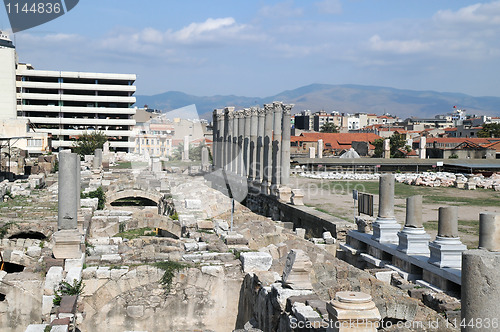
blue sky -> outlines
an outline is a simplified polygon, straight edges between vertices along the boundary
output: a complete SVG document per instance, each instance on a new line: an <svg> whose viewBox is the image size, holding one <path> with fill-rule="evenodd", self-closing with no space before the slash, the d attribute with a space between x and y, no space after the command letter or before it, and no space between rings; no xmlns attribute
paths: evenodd
<svg viewBox="0 0 500 332"><path fill-rule="evenodd" d="M468 93L475 96L500 96L498 84L500 73L500 1L424 0L297 0L293 1L177 0L82 0L71 12L51 22L14 35L20 61L30 63L39 69L131 73L138 74L137 93L149 95L174 90L197 95L231 94L264 97L312 83L377 85L405 89ZM0 28L9 29L5 8L0 8Z"/></svg>

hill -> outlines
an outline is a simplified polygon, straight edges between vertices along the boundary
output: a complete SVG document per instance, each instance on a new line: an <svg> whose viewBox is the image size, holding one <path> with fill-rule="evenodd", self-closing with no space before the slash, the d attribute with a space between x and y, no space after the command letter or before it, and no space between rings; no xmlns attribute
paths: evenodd
<svg viewBox="0 0 500 332"><path fill-rule="evenodd" d="M210 119L213 109L228 106L233 106L240 108L253 106L275 101L281 101L295 104L294 113L307 109L312 111L325 110L330 112L335 110L348 113L363 112L381 114L387 112L405 119L410 116L427 117L434 117L434 115L447 113L455 106L461 109L466 109L468 114L482 114L496 116L500 116L500 97L475 97L460 93L406 90L384 87L356 85L342 85L312 84L292 90L284 91L276 95L267 97L250 97L229 95L203 96L195 96L176 91L172 91L152 96L137 95L137 105L142 106L146 104L150 107L167 111L193 104L196 105L200 117Z"/></svg>

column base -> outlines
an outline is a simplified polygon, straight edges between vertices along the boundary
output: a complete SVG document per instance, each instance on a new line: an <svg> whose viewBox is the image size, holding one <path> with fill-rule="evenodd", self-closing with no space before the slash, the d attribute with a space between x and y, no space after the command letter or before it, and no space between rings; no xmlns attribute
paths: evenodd
<svg viewBox="0 0 500 332"><path fill-rule="evenodd" d="M270 195L273 196L278 197L278 191L279 189L278 185L274 184L271 184L270 187Z"/></svg>
<svg viewBox="0 0 500 332"><path fill-rule="evenodd" d="M81 242L81 234L76 230L63 230L56 232L51 236L54 242L53 250L53 254L56 259L76 259L82 257Z"/></svg>
<svg viewBox="0 0 500 332"><path fill-rule="evenodd" d="M291 188L290 188L286 186L282 186L277 189L277 197L281 200L287 203L290 203L292 194Z"/></svg>
<svg viewBox="0 0 500 332"><path fill-rule="evenodd" d="M391 243L396 244L399 242L398 233L402 227L397 222L395 218L384 218L378 217L372 225L373 231L372 239L380 243Z"/></svg>
<svg viewBox="0 0 500 332"><path fill-rule="evenodd" d="M399 244L397 250L405 253L409 255L416 254L421 254L425 255L430 253L429 249L429 245L430 235L425 232L424 228L418 228L404 227L402 231L397 233L399 240Z"/></svg>
<svg viewBox="0 0 500 332"><path fill-rule="evenodd" d="M430 255L428 262L441 268L461 268L462 260L462 252L467 250L467 246L462 243L459 238L449 238L437 236L433 242L429 243Z"/></svg>
<svg viewBox="0 0 500 332"><path fill-rule="evenodd" d="M261 183L260 188L260 190L261 194L266 195L270 195L270 190L269 183L265 180Z"/></svg>

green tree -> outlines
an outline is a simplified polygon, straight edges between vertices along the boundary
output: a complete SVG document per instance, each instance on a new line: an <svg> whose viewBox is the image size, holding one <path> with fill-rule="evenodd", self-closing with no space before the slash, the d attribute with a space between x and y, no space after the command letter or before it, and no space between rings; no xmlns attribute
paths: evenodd
<svg viewBox="0 0 500 332"><path fill-rule="evenodd" d="M393 132L395 133L390 137L390 152L391 158L404 158L405 154L399 150L404 148L407 152L411 151L411 147L406 144L406 141L403 136L397 132ZM385 139L381 138L376 140L372 143L375 147L375 151L374 156L379 158L383 156L383 143Z"/></svg>
<svg viewBox="0 0 500 332"><path fill-rule="evenodd" d="M199 144L201 145L195 147L190 145L189 150L189 159L192 161L201 161L201 151L205 144ZM173 152L172 155L172 160L181 160L184 149L184 144L181 142Z"/></svg>
<svg viewBox="0 0 500 332"><path fill-rule="evenodd" d="M323 124L320 129L320 132L329 133L338 133L338 129L336 125L332 122L327 122Z"/></svg>
<svg viewBox="0 0 500 332"><path fill-rule="evenodd" d="M104 144L107 140L107 136L102 132L94 131L90 133L85 133L78 138L77 140L73 142L73 152L78 153L83 159L83 156L88 155L94 154L95 150L100 148L102 149Z"/></svg>
<svg viewBox="0 0 500 332"><path fill-rule="evenodd" d="M489 123L483 125L483 129L482 129L477 133L477 137L488 138L493 137L497 138L500 137L500 123Z"/></svg>

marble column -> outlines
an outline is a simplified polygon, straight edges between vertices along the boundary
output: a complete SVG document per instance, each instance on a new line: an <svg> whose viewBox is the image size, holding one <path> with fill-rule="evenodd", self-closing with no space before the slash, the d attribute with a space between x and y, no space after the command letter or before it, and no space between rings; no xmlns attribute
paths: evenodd
<svg viewBox="0 0 500 332"><path fill-rule="evenodd" d="M231 153L232 157L231 166L232 164L231 171L235 174L236 174L238 169L238 143L239 129L239 125L238 112L233 110L232 115L233 113L232 122L233 127L232 134L232 151Z"/></svg>
<svg viewBox="0 0 500 332"><path fill-rule="evenodd" d="M462 244L458 235L458 207L454 206L439 208L438 229L438 234L435 240L429 244L430 254L429 263L437 266L441 268L461 268L462 252L466 250L466 246Z"/></svg>
<svg viewBox="0 0 500 332"><path fill-rule="evenodd" d="M263 153L263 171L262 178L261 193L268 195L272 176L272 134L274 117L273 106L272 104L264 104L264 111L265 115L264 120L264 130Z"/></svg>
<svg viewBox="0 0 500 332"><path fill-rule="evenodd" d="M250 155L250 140L251 118L251 110L249 109L245 109L244 112L244 125L243 148L243 157L244 163L243 161L245 172L243 176L248 178L250 173L249 171L250 163L249 165Z"/></svg>
<svg viewBox="0 0 500 332"><path fill-rule="evenodd" d="M93 165L93 169L100 169L102 165L102 157L103 153L102 149L95 149L94 154Z"/></svg>
<svg viewBox="0 0 500 332"><path fill-rule="evenodd" d="M474 331L489 331L498 330L498 320L500 316L500 307L497 302L500 297L500 250L500 213L480 213L480 234L479 243L480 249L476 250L465 250L462 255L461 286L461 317L465 323L461 331L471 332Z"/></svg>
<svg viewBox="0 0 500 332"><path fill-rule="evenodd" d="M405 226L401 232L398 232L399 242L397 249L409 255L412 254L429 254L429 248L428 248L430 237L425 231L422 220L422 195L407 197L406 204L406 219Z"/></svg>
<svg viewBox="0 0 500 332"><path fill-rule="evenodd" d="M282 186L289 186L290 168L290 152L291 130L291 110L294 105L290 104L291 105L283 105L282 128L282 136L281 147L282 145L281 154L281 174L280 172L281 182L280 180Z"/></svg>
<svg viewBox="0 0 500 332"><path fill-rule="evenodd" d="M500 213L488 212L480 213L479 228L479 248L487 250L496 252L500 252Z"/></svg>
<svg viewBox="0 0 500 332"><path fill-rule="evenodd" d="M277 190L280 184L281 162L281 155L282 117L282 103L274 102L273 105L273 115L274 119L273 124L273 128L272 169L271 195L277 195Z"/></svg>
<svg viewBox="0 0 500 332"><path fill-rule="evenodd" d="M317 141L318 157L319 158L323 158L324 143L322 139L321 139Z"/></svg>
<svg viewBox="0 0 500 332"><path fill-rule="evenodd" d="M246 173L246 167L244 164L244 159L243 146L244 142L245 122L245 115L243 110L239 110L237 114L238 124L238 170L237 172L240 177L244 177Z"/></svg>
<svg viewBox="0 0 500 332"><path fill-rule="evenodd" d="M426 159L426 137L424 136L423 135L420 139L419 152L419 158L424 159Z"/></svg>
<svg viewBox="0 0 500 332"><path fill-rule="evenodd" d="M216 168L218 169L222 169L223 165L223 159L224 151L223 147L224 141L224 131L225 133L224 124L224 113L222 109L216 109L214 112L216 113L217 121L217 143L216 147L214 147L216 162Z"/></svg>
<svg viewBox="0 0 500 332"><path fill-rule="evenodd" d="M390 158L390 139L385 139L383 142L383 158L388 159Z"/></svg>
<svg viewBox="0 0 500 332"><path fill-rule="evenodd" d="M190 160L189 151L190 140L188 135L187 135L185 136L184 137L184 143L183 150L184 148L183 155L183 159L184 161L188 161Z"/></svg>
<svg viewBox="0 0 500 332"><path fill-rule="evenodd" d="M233 109L235 108L227 107L226 107L224 111L225 111L225 115L227 127L226 134L225 155L225 170L227 171L231 171L232 153L232 142L233 120L234 118L233 113Z"/></svg>
<svg viewBox="0 0 500 332"><path fill-rule="evenodd" d="M257 128L256 161L256 169L255 186L260 189L261 182L263 178L263 158L264 150L263 152L264 140L264 135L265 109L259 108L257 112Z"/></svg>
<svg viewBox="0 0 500 332"><path fill-rule="evenodd" d="M216 110L214 110L212 114L212 147L213 163L214 169L217 169L217 150L218 130L218 123Z"/></svg>
<svg viewBox="0 0 500 332"><path fill-rule="evenodd" d="M249 161L249 174L248 178L251 183L256 177L256 164L257 146L258 124L258 107L251 107L250 128L250 138Z"/></svg>
<svg viewBox="0 0 500 332"><path fill-rule="evenodd" d="M316 151L315 147L309 147L309 157L310 159L314 159L316 156Z"/></svg>
<svg viewBox="0 0 500 332"><path fill-rule="evenodd" d="M78 181L79 175L78 162L79 156L75 153L68 152L64 151L64 152L59 153L58 194L58 230L77 230L77 219L79 195L80 195Z"/></svg>
<svg viewBox="0 0 500 332"><path fill-rule="evenodd" d="M381 243L398 243L399 240L397 234L401 227L397 222L394 215L394 194L395 178L393 174L384 174L380 176L379 183L379 213L373 225L373 236L371 238Z"/></svg>

